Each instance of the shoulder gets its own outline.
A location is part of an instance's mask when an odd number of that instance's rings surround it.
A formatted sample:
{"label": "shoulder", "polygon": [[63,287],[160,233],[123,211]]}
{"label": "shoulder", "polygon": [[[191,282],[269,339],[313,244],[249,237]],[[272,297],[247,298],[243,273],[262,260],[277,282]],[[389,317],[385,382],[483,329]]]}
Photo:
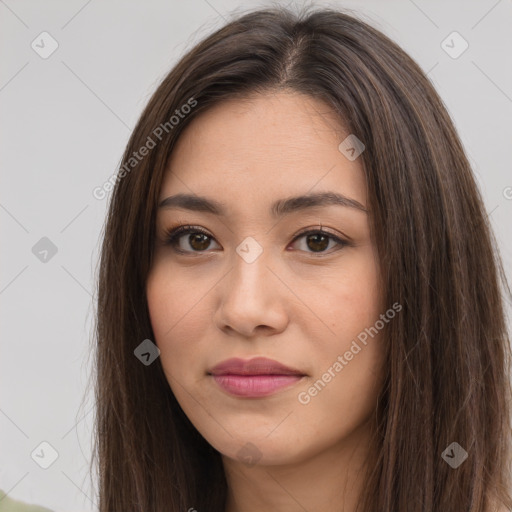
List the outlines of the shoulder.
{"label": "shoulder", "polygon": [[46,508],[35,505],[28,504],[22,501],[16,500],[6,495],[4,491],[0,490],[0,512],[52,512],[51,510]]}

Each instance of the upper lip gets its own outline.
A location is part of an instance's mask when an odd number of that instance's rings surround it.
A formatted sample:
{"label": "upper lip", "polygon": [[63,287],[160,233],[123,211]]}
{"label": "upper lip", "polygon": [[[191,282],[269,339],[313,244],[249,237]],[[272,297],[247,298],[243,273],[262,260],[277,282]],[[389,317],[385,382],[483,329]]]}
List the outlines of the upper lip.
{"label": "upper lip", "polygon": [[296,369],[288,367],[277,361],[263,357],[257,357],[249,360],[245,360],[238,358],[231,358],[221,362],[208,371],[209,374],[218,375],[232,374],[239,375],[304,375],[304,373]]}

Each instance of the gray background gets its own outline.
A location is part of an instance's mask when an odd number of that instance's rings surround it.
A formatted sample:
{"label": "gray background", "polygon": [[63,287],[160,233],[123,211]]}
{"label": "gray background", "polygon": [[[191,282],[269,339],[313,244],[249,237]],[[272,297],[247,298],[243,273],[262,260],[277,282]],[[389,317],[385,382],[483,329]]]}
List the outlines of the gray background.
{"label": "gray background", "polygon": [[[158,82],[186,50],[229,19],[229,13],[269,4],[255,1],[202,0],[178,1],[77,0],[57,1],[0,0],[0,47],[1,167],[0,220],[2,227],[0,294],[2,321],[0,373],[1,389],[0,423],[1,427],[0,488],[16,499],[34,502],[65,512],[95,510],[97,498],[88,474],[93,413],[92,396],[87,386],[90,369],[89,343],[93,318],[94,282],[100,235],[108,200],[95,200],[92,189],[102,185],[115,171],[132,128]],[[499,243],[509,280],[512,260],[509,220],[512,214],[512,143],[512,68],[509,61],[512,48],[512,0],[446,1],[407,0],[395,1],[365,1],[314,2],[319,5],[347,7],[365,15],[365,19],[399,43],[427,72],[449,109],[472,163]],[[446,53],[440,44],[455,30],[470,44],[467,50],[455,60]],[[30,455],[45,440],[58,451],[58,459],[47,469],[42,469]],[[46,30],[58,43],[58,49],[45,60],[30,46]],[[58,248],[44,263],[31,249],[45,236]],[[39,450],[40,460],[48,459],[50,451]],[[448,40],[450,45],[460,49],[460,41]]]}

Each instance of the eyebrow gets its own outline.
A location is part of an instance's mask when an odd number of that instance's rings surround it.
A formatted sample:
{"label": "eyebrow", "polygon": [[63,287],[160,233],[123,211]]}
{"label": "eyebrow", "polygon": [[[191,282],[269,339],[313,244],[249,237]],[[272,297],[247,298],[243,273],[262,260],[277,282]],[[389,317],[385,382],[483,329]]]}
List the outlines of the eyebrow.
{"label": "eyebrow", "polygon": [[[270,212],[275,219],[294,212],[305,210],[310,208],[323,207],[334,205],[352,208],[367,213],[367,209],[358,201],[347,197],[341,194],[332,192],[325,192],[321,193],[315,193],[281,199],[276,201],[271,205]],[[210,198],[189,194],[179,194],[170,196],[162,200],[158,206],[161,209],[178,208],[201,212],[205,212],[220,216],[226,216],[226,205]]]}

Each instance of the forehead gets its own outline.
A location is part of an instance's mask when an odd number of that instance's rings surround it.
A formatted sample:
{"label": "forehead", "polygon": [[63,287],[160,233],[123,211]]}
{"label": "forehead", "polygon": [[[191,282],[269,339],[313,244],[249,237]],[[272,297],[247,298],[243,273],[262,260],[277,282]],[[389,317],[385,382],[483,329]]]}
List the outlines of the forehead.
{"label": "forehead", "polygon": [[366,205],[365,182],[361,165],[358,160],[350,161],[337,148],[349,133],[342,126],[339,119],[328,105],[311,97],[296,93],[281,92],[276,94],[256,95],[244,100],[234,99],[222,103],[201,114],[190,123],[181,135],[169,160],[160,195],[160,201],[171,194],[182,193],[204,195],[220,198],[229,197],[231,201],[249,208],[255,208],[286,196],[323,191],[340,192]]}

